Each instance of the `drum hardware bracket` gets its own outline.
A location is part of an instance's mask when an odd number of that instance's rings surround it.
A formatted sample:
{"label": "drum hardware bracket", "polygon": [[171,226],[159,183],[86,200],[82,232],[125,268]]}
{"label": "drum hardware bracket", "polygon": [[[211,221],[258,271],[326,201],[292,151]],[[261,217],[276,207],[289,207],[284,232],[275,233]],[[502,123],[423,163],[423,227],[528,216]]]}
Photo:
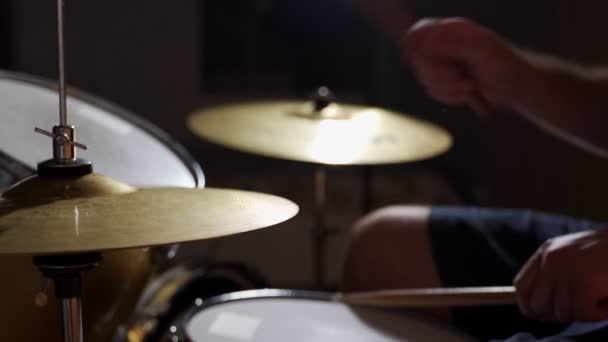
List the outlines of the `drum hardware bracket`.
{"label": "drum hardware bracket", "polygon": [[37,307],[45,307],[48,303],[48,291],[50,284],[50,280],[47,278],[45,278],[42,289],[35,295],[34,302]]}
{"label": "drum hardware bracket", "polygon": [[39,128],[35,128],[35,132],[51,137],[53,142],[53,158],[38,164],[38,173],[40,176],[53,177],[75,177],[93,173],[92,163],[88,160],[76,157],[75,147],[85,149],[89,148],[85,145],[74,141],[75,130],[74,126],[54,126],[52,133]]}
{"label": "drum hardware bracket", "polygon": [[75,147],[87,150],[89,146],[79,143],[74,140],[75,132],[75,127],[71,125],[69,126],[54,126],[52,132],[36,127],[34,131],[43,135],[45,135],[53,139],[53,158],[59,161],[71,161],[76,159]]}
{"label": "drum hardware bracket", "polygon": [[340,110],[338,105],[336,103],[336,96],[327,86],[321,86],[314,91],[310,98],[312,105],[312,113],[305,113],[299,114],[314,119],[332,119],[336,120],[341,119],[351,119],[351,114],[343,110]]}
{"label": "drum hardware bracket", "polygon": [[52,159],[39,163],[37,167],[38,176],[45,177],[61,178],[64,177],[78,177],[93,173],[93,168],[92,164],[89,160],[78,158],[71,162],[58,163],[56,160]]}
{"label": "drum hardware bracket", "polygon": [[314,112],[320,114],[322,110],[329,106],[331,103],[335,102],[335,96],[333,92],[326,86],[322,86],[315,90],[311,97],[314,103]]}
{"label": "drum hardware bracket", "polygon": [[55,296],[60,300],[61,304],[63,335],[63,342],[83,342],[82,303],[82,272],[95,268],[101,260],[101,253],[87,253],[85,254],[58,255],[36,256],[33,259],[34,263],[46,278],[54,280],[55,286]]}

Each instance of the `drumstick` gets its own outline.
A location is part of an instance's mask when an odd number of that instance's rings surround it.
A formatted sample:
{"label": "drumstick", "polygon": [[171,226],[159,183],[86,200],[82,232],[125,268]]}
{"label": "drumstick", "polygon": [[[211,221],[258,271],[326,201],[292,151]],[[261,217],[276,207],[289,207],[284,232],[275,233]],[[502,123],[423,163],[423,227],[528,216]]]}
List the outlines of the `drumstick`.
{"label": "drumstick", "polygon": [[437,307],[460,306],[501,305],[511,305],[516,304],[515,289],[511,286],[498,286],[496,287],[474,287],[440,288],[397,289],[346,293],[338,293],[335,297],[336,300],[350,305],[380,307],[404,308],[411,307]]}
{"label": "drumstick", "polygon": [[474,92],[469,99],[468,105],[483,119],[484,119],[490,114],[491,110],[491,106],[487,100],[483,96],[477,92]]}
{"label": "drumstick", "polygon": [[[374,18],[382,25],[384,29],[395,41],[400,42],[404,39],[404,35],[408,32],[417,21],[417,17],[413,13],[403,6],[403,1],[399,0],[358,0],[354,2]],[[479,92],[474,92],[468,100],[468,105],[483,118],[487,117],[490,114],[492,106]]]}

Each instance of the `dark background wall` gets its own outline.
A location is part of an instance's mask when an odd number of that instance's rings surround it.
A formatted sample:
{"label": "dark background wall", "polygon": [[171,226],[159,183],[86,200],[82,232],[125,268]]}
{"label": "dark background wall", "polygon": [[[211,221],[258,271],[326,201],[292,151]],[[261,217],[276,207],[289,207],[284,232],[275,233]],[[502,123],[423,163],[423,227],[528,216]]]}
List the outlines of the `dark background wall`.
{"label": "dark background wall", "polygon": [[[67,77],[70,84],[115,102],[139,113],[162,126],[171,125],[175,114],[182,114],[197,104],[200,96],[199,81],[200,46],[199,23],[200,17],[198,1],[181,1],[175,6],[170,6],[166,3],[138,1],[126,2],[112,0],[86,2],[66,1],[66,59]],[[27,1],[10,1],[11,69],[53,78],[57,76],[56,4],[53,0]]]}
{"label": "dark background wall", "polygon": [[[249,98],[305,97],[317,85],[330,85],[343,100],[387,107],[416,115],[447,127],[454,134],[456,145],[448,155],[423,164],[376,168],[375,206],[394,202],[461,203],[533,208],[600,219],[608,218],[602,197],[608,190],[607,163],[552,138],[511,114],[496,115],[483,122],[465,108],[446,108],[427,97],[407,70],[399,64],[398,50],[363,16],[350,8],[347,0],[280,1],[276,0],[183,0],[174,2],[101,0],[68,1],[66,30],[68,82],[72,85],[124,106],[166,130],[189,149],[202,164],[210,185],[239,187],[282,194],[296,200],[303,208],[301,216],[287,227],[231,240],[233,248],[225,248],[222,255],[229,258],[245,258],[254,254],[263,269],[281,254],[288,260],[299,260],[280,277],[294,283],[306,281],[310,265],[301,259],[308,249],[305,241],[295,245],[285,242],[306,240],[310,214],[312,166],[259,158],[231,151],[200,141],[187,131],[184,123],[188,113],[200,106]],[[608,48],[604,47],[603,38],[608,36],[608,25],[603,17],[608,7],[604,2],[580,3],[564,0],[553,1],[409,0],[409,5],[421,16],[466,16],[487,25],[520,45],[587,63],[608,62]],[[56,78],[56,37],[55,0],[13,0],[0,3],[0,67],[51,78]],[[330,220],[344,228],[360,214],[356,205],[360,198],[358,168],[332,168]],[[338,273],[344,238],[333,245],[331,271],[334,276]],[[272,253],[259,247],[278,240]]]}
{"label": "dark background wall", "polygon": [[10,64],[9,57],[10,59],[10,54],[9,50],[10,44],[10,35],[9,31],[11,28],[11,17],[9,8],[9,4],[7,2],[3,2],[0,5],[0,68],[8,68]]}

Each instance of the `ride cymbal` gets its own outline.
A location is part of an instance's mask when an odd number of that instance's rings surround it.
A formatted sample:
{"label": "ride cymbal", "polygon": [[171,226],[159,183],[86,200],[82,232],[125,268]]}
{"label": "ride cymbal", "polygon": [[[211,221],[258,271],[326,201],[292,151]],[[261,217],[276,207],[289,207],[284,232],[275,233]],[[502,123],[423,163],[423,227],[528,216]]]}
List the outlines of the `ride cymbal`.
{"label": "ride cymbal", "polygon": [[188,126],[196,134],[212,142],[241,151],[275,158],[332,165],[363,165],[408,162],[429,158],[445,152],[451,145],[451,138],[448,132],[438,126],[413,117],[377,108],[331,103],[321,110],[315,109],[315,102],[281,101],[270,101],[266,102],[253,102],[221,106],[194,112],[188,119]]}
{"label": "ride cymbal", "polygon": [[20,200],[20,196],[10,196],[21,191],[17,188],[6,192],[9,196],[0,200],[0,254],[44,254],[85,252],[158,245],[212,238],[244,232],[277,224],[294,216],[298,211],[298,206],[289,200],[271,195],[244,191],[208,188],[202,189],[168,188],[150,188],[98,196],[61,199],[44,203]]}

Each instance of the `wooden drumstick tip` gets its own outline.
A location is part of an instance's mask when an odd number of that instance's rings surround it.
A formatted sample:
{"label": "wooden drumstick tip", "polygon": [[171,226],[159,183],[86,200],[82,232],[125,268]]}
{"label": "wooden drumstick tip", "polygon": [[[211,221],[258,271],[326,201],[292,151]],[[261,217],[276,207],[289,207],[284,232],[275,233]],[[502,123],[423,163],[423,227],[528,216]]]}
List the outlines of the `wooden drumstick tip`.
{"label": "wooden drumstick tip", "polygon": [[489,116],[492,110],[492,106],[482,95],[478,94],[473,94],[469,100],[469,106],[481,117],[485,119]]}

